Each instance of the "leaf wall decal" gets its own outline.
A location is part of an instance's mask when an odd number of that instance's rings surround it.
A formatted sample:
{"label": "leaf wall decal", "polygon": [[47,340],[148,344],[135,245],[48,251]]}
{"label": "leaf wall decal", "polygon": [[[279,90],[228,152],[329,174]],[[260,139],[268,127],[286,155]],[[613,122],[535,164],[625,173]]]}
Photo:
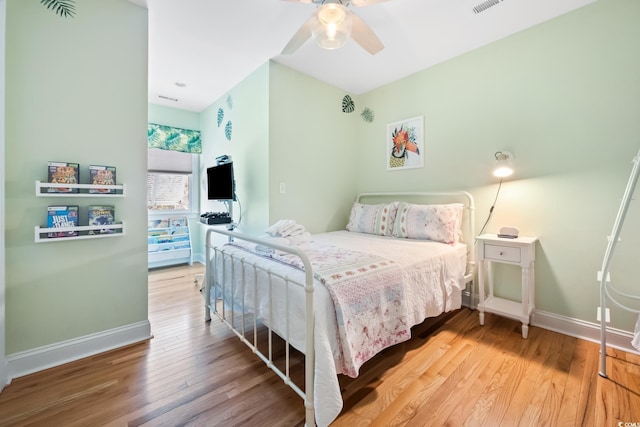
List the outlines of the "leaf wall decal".
{"label": "leaf wall decal", "polygon": [[355,109],[355,104],[353,100],[350,96],[351,95],[345,95],[342,101],[342,111],[345,113],[350,113],[354,111]]}
{"label": "leaf wall decal", "polygon": [[231,141],[232,135],[232,122],[230,121],[228,121],[225,126],[225,136],[227,140]]}
{"label": "leaf wall decal", "polygon": [[366,107],[365,107],[361,113],[361,116],[364,121],[368,123],[372,123],[373,122],[375,118],[375,114],[370,108]]}
{"label": "leaf wall decal", "polygon": [[53,10],[54,12],[62,17],[73,17],[75,13],[75,8],[74,4],[75,0],[40,0],[40,3],[47,7],[47,9]]}

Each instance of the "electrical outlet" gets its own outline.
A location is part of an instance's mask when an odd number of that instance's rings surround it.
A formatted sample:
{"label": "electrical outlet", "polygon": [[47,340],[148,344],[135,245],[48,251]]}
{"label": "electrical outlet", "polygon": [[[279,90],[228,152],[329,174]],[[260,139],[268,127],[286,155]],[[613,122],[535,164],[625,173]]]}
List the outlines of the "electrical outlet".
{"label": "electrical outlet", "polygon": [[280,194],[285,194],[286,192],[286,186],[285,182],[280,182],[279,186],[279,190]]}
{"label": "electrical outlet", "polygon": [[[610,312],[609,308],[606,308],[605,311],[606,323],[610,323]],[[598,307],[597,310],[597,321],[601,322],[601,307]]]}

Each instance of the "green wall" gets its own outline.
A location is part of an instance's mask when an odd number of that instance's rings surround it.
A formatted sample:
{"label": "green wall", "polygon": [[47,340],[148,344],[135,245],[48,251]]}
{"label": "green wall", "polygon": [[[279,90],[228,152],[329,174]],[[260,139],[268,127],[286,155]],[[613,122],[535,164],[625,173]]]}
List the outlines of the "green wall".
{"label": "green wall", "polygon": [[[6,305],[5,290],[5,218],[5,184],[4,173],[0,177],[0,389],[9,382],[9,378],[6,359],[5,320]],[[0,138],[0,164],[4,165],[5,159],[5,56],[6,0],[0,0],[0,101]]]}
{"label": "green wall", "polygon": [[[494,153],[499,150],[512,151],[515,157],[515,174],[503,184],[495,210],[486,231],[495,232],[503,225],[517,225],[523,234],[540,236],[536,264],[536,309],[568,317],[594,322],[599,299],[596,276],[631,168],[631,161],[640,146],[640,2],[633,0],[601,0],[593,4],[365,94],[360,98],[377,113],[373,126],[361,124],[359,142],[366,141],[375,148],[361,152],[357,178],[359,190],[404,190],[467,189],[475,195],[477,207],[476,224],[480,227],[485,220],[498,188],[498,181],[490,175]],[[423,114],[425,122],[425,168],[386,172],[385,124]],[[616,255],[612,275],[614,282],[624,290],[638,290],[633,269],[640,240],[640,218],[637,205],[630,211]],[[612,326],[632,331],[635,317],[615,308],[612,312]],[[519,272],[504,268],[498,275],[499,282],[519,281]],[[498,288],[503,296],[519,298],[519,286],[502,285]]]}
{"label": "green wall", "polygon": [[[358,124],[361,120],[357,112],[347,114],[342,112],[342,102],[345,92],[280,64],[271,61],[271,77],[269,83],[269,188],[269,218],[271,224],[281,219],[294,219],[309,231],[315,233],[330,230],[344,229],[350,208],[355,198],[356,188],[356,177],[360,154],[368,148],[366,143],[357,139]],[[280,193],[280,182],[285,184],[285,194]]]}
{"label": "green wall", "polygon": [[193,112],[155,104],[148,104],[148,122],[187,129],[200,130],[200,114]]}
{"label": "green wall", "polygon": [[[214,164],[216,155],[227,154],[233,157],[238,195],[242,203],[242,220],[239,231],[261,235],[269,225],[281,219],[294,219],[309,231],[318,232],[343,228],[348,218],[348,210],[354,200],[357,154],[361,148],[356,141],[358,116],[345,114],[341,110],[343,91],[269,60],[203,112],[201,118],[203,141],[203,154],[201,162],[201,194],[206,194],[206,168]],[[201,203],[203,212],[224,210],[214,202],[207,201],[203,196]],[[229,119],[234,126],[231,141],[226,138],[223,128]],[[221,126],[216,125],[219,108],[223,110],[224,116]],[[235,204],[235,218],[238,219],[239,205]],[[280,183],[284,183],[285,193],[280,193]]]}
{"label": "green wall", "polygon": [[[147,69],[147,11],[124,0],[84,0],[76,3],[75,18],[60,18],[37,1],[7,0],[6,49],[6,153],[4,169],[6,190],[6,353],[12,354],[128,325],[147,321],[146,180]],[[79,162],[81,166],[81,182],[88,182],[88,164],[116,165],[118,182],[126,185],[126,197],[107,199],[116,209],[116,220],[125,222],[126,236],[103,239],[34,243],[34,226],[46,224],[47,205],[74,204],[81,206],[80,219],[86,221],[86,206],[107,201],[91,198],[57,198],[35,197],[35,180],[47,181],[47,161]]]}
{"label": "green wall", "polygon": [[[216,164],[215,158],[224,154],[231,156],[234,163],[234,171],[236,183],[236,192],[241,204],[234,203],[234,220],[238,221],[242,213],[240,231],[256,234],[264,230],[268,223],[268,182],[269,166],[267,162],[270,142],[268,136],[269,128],[268,97],[269,65],[265,63],[200,114],[200,121],[203,143],[203,153],[201,157],[200,179],[201,183],[201,211],[224,211],[225,207],[220,202],[206,200],[206,169]],[[231,121],[231,140],[227,139],[224,126]],[[218,112],[220,108],[223,112],[223,119],[218,127]],[[201,227],[203,234],[206,227]]]}

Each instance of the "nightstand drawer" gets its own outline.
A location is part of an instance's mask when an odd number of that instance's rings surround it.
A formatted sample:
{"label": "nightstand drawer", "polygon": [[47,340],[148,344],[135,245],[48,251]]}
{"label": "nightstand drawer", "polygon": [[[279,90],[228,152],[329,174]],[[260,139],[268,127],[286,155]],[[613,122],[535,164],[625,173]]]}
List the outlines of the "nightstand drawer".
{"label": "nightstand drawer", "polygon": [[521,259],[521,249],[517,247],[500,246],[496,245],[486,244],[484,246],[484,256],[486,259],[493,260],[520,263]]}

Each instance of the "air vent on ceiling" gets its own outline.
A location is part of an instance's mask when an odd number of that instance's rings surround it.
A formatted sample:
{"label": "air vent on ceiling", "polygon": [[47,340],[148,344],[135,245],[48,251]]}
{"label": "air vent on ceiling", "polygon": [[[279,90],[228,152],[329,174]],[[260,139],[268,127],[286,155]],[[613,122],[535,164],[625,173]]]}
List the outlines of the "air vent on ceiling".
{"label": "air vent on ceiling", "polygon": [[176,102],[178,101],[178,99],[169,97],[167,96],[162,95],[158,95],[159,98],[168,100]]}
{"label": "air vent on ceiling", "polygon": [[478,14],[490,8],[499,4],[502,0],[488,0],[479,4],[474,7],[473,8],[474,13]]}

